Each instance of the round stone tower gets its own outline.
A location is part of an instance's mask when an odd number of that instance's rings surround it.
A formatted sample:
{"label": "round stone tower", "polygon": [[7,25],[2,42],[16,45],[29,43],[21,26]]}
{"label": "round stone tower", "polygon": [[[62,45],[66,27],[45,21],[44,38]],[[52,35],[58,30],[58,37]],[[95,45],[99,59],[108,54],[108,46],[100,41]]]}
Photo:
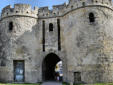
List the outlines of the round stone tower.
{"label": "round stone tower", "polygon": [[83,82],[81,83],[86,83],[105,82],[113,82],[113,28],[112,30],[113,22],[113,13],[112,0],[70,0],[70,1],[66,9],[67,9],[65,15],[62,17],[61,22],[61,27],[63,30],[63,47],[64,45],[67,53],[67,59],[68,65],[67,63],[68,76],[68,80],[72,82],[78,83]]}
{"label": "round stone tower", "polygon": [[[36,41],[38,44],[35,33],[37,28],[38,12],[38,8],[35,7],[33,10],[30,5],[22,4],[15,4],[13,9],[11,6],[9,6],[5,7],[2,11],[0,25],[0,60],[0,81],[3,82],[19,82],[17,81],[23,82],[23,81],[32,83],[33,82],[37,82],[38,78],[31,78],[28,76],[35,75],[39,76],[38,75],[35,70],[36,65],[32,65],[35,59],[31,59],[31,56],[35,51],[33,50],[37,49],[38,50],[36,47],[37,47]],[[36,46],[35,48],[32,49],[31,47],[33,47],[32,43]],[[33,73],[33,74],[30,73],[31,69]],[[32,57],[36,57],[34,56],[36,55],[32,56]],[[29,68],[29,69],[26,68],[30,67]],[[25,68],[24,66],[25,63]],[[29,52],[28,50],[29,48]],[[34,66],[34,68],[32,67]],[[19,72],[19,76],[18,74]],[[30,53],[31,51],[31,54]],[[25,69],[27,70],[24,70]]]}

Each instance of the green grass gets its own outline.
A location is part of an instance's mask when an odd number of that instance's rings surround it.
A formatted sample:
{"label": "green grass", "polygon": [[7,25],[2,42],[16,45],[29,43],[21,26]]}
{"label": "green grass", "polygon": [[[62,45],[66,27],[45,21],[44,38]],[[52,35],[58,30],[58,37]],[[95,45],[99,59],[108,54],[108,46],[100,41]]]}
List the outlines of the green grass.
{"label": "green grass", "polygon": [[[113,83],[98,83],[96,84],[73,84],[76,85],[113,85]],[[67,83],[63,83],[63,85],[70,85]]]}
{"label": "green grass", "polygon": [[63,82],[62,85],[69,85],[69,83]]}
{"label": "green grass", "polygon": [[0,84],[1,85],[41,85],[39,84]]}
{"label": "green grass", "polygon": [[100,83],[102,84],[96,83],[98,84],[89,84],[92,85],[113,85],[113,83]]}

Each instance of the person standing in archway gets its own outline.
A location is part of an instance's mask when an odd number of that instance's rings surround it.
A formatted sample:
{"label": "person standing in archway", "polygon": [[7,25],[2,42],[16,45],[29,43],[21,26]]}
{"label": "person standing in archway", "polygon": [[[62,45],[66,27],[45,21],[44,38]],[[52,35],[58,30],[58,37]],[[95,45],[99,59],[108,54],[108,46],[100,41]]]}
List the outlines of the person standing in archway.
{"label": "person standing in archway", "polygon": [[55,73],[57,74],[56,77],[57,81],[59,81],[59,72]]}

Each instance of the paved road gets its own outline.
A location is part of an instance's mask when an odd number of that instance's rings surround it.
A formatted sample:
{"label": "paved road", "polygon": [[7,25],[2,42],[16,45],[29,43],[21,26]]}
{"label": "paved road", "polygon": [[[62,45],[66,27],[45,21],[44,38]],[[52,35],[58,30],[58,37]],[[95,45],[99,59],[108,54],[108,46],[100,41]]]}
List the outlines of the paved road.
{"label": "paved road", "polygon": [[62,85],[62,83],[60,82],[49,81],[47,82],[42,83],[42,85]]}

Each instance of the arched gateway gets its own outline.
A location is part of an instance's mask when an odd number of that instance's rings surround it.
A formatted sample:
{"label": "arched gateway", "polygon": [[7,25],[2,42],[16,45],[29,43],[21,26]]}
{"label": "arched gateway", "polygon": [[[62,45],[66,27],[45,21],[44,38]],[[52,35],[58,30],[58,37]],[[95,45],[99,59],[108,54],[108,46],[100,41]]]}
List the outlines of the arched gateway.
{"label": "arched gateway", "polygon": [[55,70],[56,64],[60,61],[62,60],[56,55],[57,54],[51,53],[49,54],[44,58],[42,66],[42,75],[43,81],[54,80],[56,80],[56,74]]}

